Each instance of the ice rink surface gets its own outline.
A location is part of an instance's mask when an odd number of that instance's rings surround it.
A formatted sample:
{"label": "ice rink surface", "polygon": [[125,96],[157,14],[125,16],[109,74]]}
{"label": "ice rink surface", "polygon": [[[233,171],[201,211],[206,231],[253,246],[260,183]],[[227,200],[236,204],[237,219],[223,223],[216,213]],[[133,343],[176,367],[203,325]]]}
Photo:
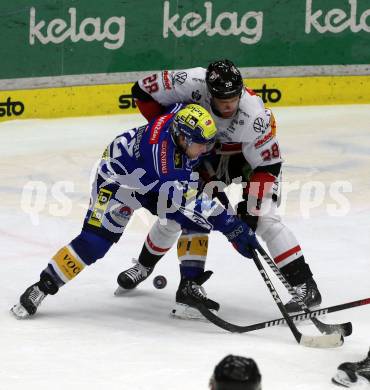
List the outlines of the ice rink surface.
{"label": "ice rink surface", "polygon": [[[352,321],[354,330],[342,347],[334,349],[311,349],[299,346],[285,325],[242,334],[230,334],[207,322],[176,320],[169,317],[179,279],[177,255],[173,249],[163,258],[150,278],[129,296],[113,297],[118,273],[131,265],[131,258],[138,255],[153,218],[142,212],[135,217],[125,235],[106,257],[87,269],[54,296],[47,297],[32,320],[16,321],[8,311],[28,285],[35,282],[51,256],[79,233],[89,196],[89,180],[94,165],[108,143],[120,132],[143,122],[140,116],[105,117],[11,121],[0,124],[0,219],[1,277],[0,290],[0,390],[30,389],[45,390],[77,389],[102,390],[206,389],[214,365],[229,352],[254,358],[262,371],[263,390],[324,390],[337,388],[329,382],[339,363],[364,358],[370,344],[370,305],[327,315],[323,320],[331,323]],[[283,219],[298,238],[323,295],[323,307],[370,297],[370,105],[340,106],[275,108],[279,141],[285,161],[284,170]],[[238,255],[221,234],[211,233],[207,268],[216,272],[205,286],[209,296],[221,303],[220,316],[232,322],[245,325],[281,317],[254,264]],[[151,282],[158,273],[167,276],[168,284],[164,290],[155,290]],[[319,333],[308,321],[299,323],[298,328],[307,336]],[[290,299],[282,285],[273,278],[283,299]],[[230,194],[236,201],[237,191]]]}

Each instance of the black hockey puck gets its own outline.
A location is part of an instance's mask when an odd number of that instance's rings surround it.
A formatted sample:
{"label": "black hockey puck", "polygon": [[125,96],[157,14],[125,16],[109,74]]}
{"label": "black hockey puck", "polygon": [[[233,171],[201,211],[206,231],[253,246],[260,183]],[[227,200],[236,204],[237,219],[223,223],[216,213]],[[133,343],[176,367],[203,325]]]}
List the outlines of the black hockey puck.
{"label": "black hockey puck", "polygon": [[162,275],[158,275],[153,279],[153,283],[154,287],[158,289],[162,289],[166,287],[167,283],[167,279]]}

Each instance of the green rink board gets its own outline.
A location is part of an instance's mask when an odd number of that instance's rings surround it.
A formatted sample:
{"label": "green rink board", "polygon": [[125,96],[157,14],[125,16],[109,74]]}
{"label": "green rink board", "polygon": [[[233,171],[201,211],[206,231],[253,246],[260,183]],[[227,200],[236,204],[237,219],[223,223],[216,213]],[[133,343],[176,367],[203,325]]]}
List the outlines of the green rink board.
{"label": "green rink board", "polygon": [[230,58],[240,67],[370,64],[370,0],[222,0],[206,1],[184,0],[149,0],[133,1],[111,0],[107,2],[95,0],[14,0],[3,3],[0,18],[0,32],[2,39],[0,50],[1,58],[7,60],[0,63],[0,79],[142,71],[168,68],[175,69],[206,65],[212,60],[222,57]]}

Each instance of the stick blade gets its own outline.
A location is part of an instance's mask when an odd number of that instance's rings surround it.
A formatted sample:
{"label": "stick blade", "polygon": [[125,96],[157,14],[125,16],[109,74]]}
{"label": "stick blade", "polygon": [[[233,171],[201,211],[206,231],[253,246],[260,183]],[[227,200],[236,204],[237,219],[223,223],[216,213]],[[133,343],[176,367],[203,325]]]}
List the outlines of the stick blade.
{"label": "stick blade", "polygon": [[302,335],[299,344],[307,347],[316,348],[334,348],[343,345],[344,341],[343,335],[338,333],[334,333],[332,334],[325,335],[319,336],[308,336]]}
{"label": "stick blade", "polygon": [[347,337],[352,334],[352,326],[351,322],[339,324],[327,324],[320,321],[316,318],[311,318],[312,322],[314,323],[321,333],[326,334],[330,334],[337,333],[341,334],[345,337]]}
{"label": "stick blade", "polygon": [[342,329],[342,334],[345,338],[346,337],[352,334],[353,327],[351,322],[347,322],[349,323],[340,324],[340,325]]}
{"label": "stick blade", "polygon": [[339,333],[346,337],[352,334],[352,323],[350,322],[338,324],[329,324],[322,322],[318,319],[314,317],[310,319],[316,326],[319,330],[322,333],[326,334]]}
{"label": "stick blade", "polygon": [[342,334],[345,337],[347,337],[351,335],[353,330],[351,321],[346,323],[338,324],[325,324],[326,326],[323,330],[323,332],[327,334],[338,333]]}

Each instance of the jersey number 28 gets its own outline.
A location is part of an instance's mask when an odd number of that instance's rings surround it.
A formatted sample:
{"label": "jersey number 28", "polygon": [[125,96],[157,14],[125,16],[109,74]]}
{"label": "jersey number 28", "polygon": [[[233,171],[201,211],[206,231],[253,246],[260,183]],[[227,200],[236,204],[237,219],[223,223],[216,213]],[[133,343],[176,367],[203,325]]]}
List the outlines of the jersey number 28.
{"label": "jersey number 28", "polygon": [[264,162],[265,161],[269,161],[275,158],[279,158],[280,156],[280,152],[279,147],[277,143],[274,143],[271,147],[270,149],[266,149],[261,152],[261,156]]}
{"label": "jersey number 28", "polygon": [[150,94],[158,91],[159,87],[158,86],[157,79],[157,75],[155,74],[152,75],[147,77],[142,80],[144,86],[147,92]]}

